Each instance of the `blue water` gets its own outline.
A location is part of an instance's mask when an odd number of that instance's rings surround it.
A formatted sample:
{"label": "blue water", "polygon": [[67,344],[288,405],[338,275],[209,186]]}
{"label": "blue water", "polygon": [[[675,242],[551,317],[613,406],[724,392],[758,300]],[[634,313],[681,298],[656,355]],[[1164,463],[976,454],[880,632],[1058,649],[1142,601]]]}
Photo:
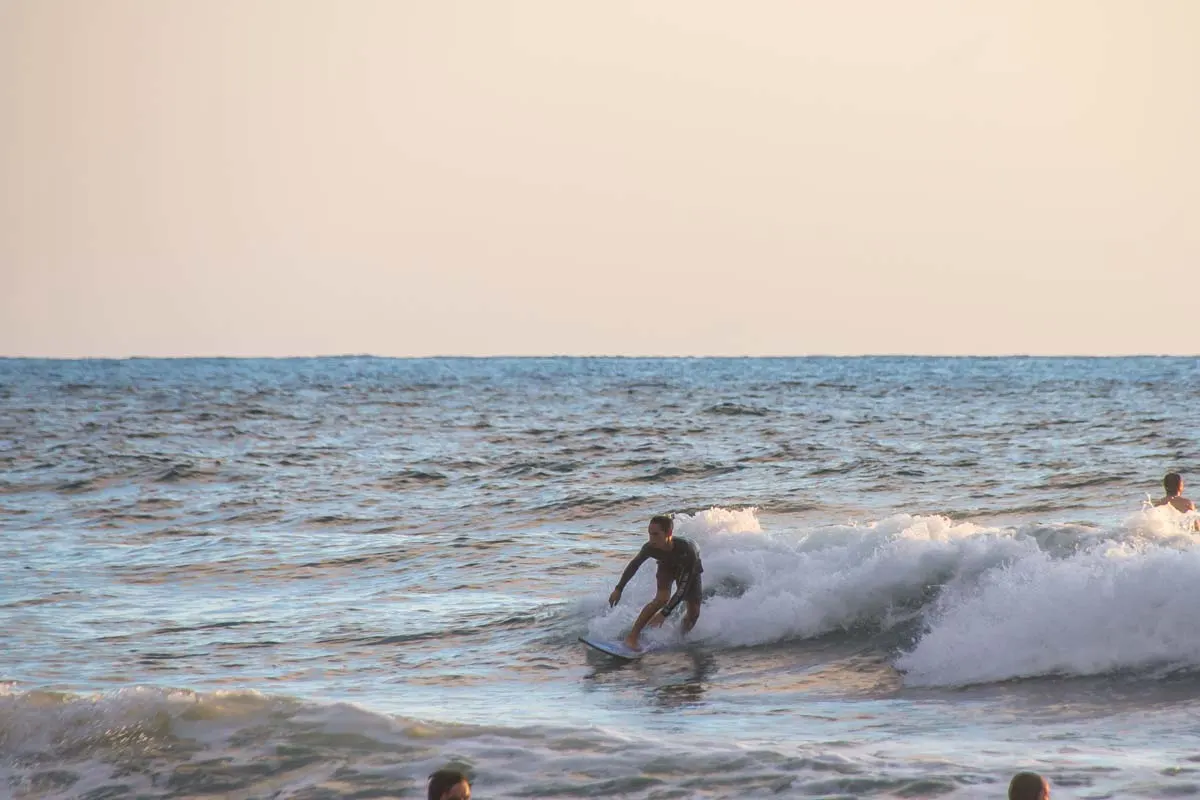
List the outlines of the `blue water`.
{"label": "blue water", "polygon": [[[0,360],[0,622],[6,635],[0,661],[0,791],[24,798],[417,796],[426,773],[449,762],[471,770],[476,796],[779,797],[1001,797],[1013,771],[1034,768],[1052,778],[1056,798],[1199,794],[1200,539],[1184,514],[1143,508],[1168,469],[1187,473],[1200,455],[1200,359],[342,359],[58,361]],[[648,567],[612,611],[605,600],[654,513],[671,512],[704,553],[706,598],[700,623],[686,642],[670,624],[652,638],[664,649],[628,665],[585,650],[578,635],[620,636],[654,588]]]}

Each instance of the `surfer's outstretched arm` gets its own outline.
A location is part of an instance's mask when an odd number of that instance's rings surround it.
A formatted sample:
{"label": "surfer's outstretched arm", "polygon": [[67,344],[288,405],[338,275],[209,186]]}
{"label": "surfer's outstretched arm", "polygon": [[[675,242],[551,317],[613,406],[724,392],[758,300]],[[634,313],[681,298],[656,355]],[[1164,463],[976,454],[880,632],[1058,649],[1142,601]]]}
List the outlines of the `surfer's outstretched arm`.
{"label": "surfer's outstretched arm", "polygon": [[609,599],[610,606],[616,605],[619,601],[623,589],[634,576],[640,567],[650,556],[644,546],[634,558],[629,563],[622,574],[620,579]]}

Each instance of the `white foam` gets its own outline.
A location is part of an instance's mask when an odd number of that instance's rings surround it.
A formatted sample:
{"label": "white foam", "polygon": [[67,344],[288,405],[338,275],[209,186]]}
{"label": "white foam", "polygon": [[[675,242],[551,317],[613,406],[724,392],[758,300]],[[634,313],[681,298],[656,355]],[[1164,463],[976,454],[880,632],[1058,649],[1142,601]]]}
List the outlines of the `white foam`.
{"label": "white foam", "polygon": [[751,645],[793,638],[806,638],[865,625],[887,627],[907,619],[947,583],[973,576],[1037,548],[1036,543],[1015,538],[968,523],[955,523],[945,518],[897,515],[873,524],[832,526],[818,529],[746,536],[718,535],[707,537],[704,549],[706,586],[738,585],[746,587],[740,595],[712,597],[695,632],[704,639],[728,645]]}
{"label": "white foam", "polygon": [[1119,537],[1095,544],[1067,558],[1056,558],[1040,551],[985,574],[977,584],[944,594],[930,618],[929,627],[913,650],[897,659],[896,666],[906,672],[906,682],[917,685],[958,685],[1055,674],[1088,675],[1149,668],[1200,668],[1200,618],[1196,592],[1200,582],[1200,554],[1195,536],[1180,531],[1175,523],[1152,514],[1144,518],[1147,524],[1122,542]]}
{"label": "white foam", "polygon": [[[1195,587],[1200,585],[1200,536],[1190,531],[1191,518],[1162,508],[1144,510],[1112,530],[1074,524],[991,528],[938,516],[898,515],[872,523],[765,532],[753,510],[716,509],[676,519],[676,532],[696,540],[702,551],[708,596],[693,637],[719,647],[756,645],[863,628],[870,632],[915,622],[925,627],[915,647],[895,662],[911,684],[949,685],[1055,673],[1084,675],[1156,665],[1200,666],[1200,615],[1195,615]],[[589,633],[612,638],[623,634],[653,590],[653,570],[646,570],[628,587],[622,606],[591,621]],[[677,638],[677,628],[648,632],[649,641]]]}

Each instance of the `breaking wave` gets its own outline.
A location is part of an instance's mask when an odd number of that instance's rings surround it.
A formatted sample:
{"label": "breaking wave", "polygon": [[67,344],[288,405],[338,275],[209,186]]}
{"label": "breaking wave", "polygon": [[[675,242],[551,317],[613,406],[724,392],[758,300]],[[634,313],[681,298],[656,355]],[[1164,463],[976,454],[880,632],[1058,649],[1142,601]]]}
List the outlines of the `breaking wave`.
{"label": "breaking wave", "polygon": [[[713,509],[677,519],[676,534],[694,538],[702,548],[707,601],[693,637],[719,647],[740,647],[814,638],[837,632],[873,634],[892,630],[903,643],[892,661],[910,685],[951,686],[1047,675],[1092,675],[1131,670],[1200,668],[1200,618],[1195,613],[1195,587],[1200,585],[1200,535],[1189,531],[1194,518],[1165,509],[1144,510],[1113,529],[1070,524],[991,528],[938,516],[895,515],[874,523],[776,531],[764,531],[754,509]],[[613,636],[626,629],[640,606],[632,602],[592,621],[591,634]],[[646,570],[630,587],[638,596],[652,592],[652,571]],[[679,636],[666,629],[648,633],[651,641]]]}

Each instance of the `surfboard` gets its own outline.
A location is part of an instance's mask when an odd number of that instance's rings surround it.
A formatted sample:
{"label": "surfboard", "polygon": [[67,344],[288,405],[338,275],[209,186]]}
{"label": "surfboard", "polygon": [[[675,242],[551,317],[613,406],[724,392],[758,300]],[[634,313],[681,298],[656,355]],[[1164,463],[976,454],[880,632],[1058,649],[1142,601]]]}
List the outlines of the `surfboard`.
{"label": "surfboard", "polygon": [[580,636],[579,640],[588,646],[602,653],[625,660],[637,660],[646,654],[647,650],[633,650],[629,648],[621,641],[613,642],[600,639],[591,639]]}

